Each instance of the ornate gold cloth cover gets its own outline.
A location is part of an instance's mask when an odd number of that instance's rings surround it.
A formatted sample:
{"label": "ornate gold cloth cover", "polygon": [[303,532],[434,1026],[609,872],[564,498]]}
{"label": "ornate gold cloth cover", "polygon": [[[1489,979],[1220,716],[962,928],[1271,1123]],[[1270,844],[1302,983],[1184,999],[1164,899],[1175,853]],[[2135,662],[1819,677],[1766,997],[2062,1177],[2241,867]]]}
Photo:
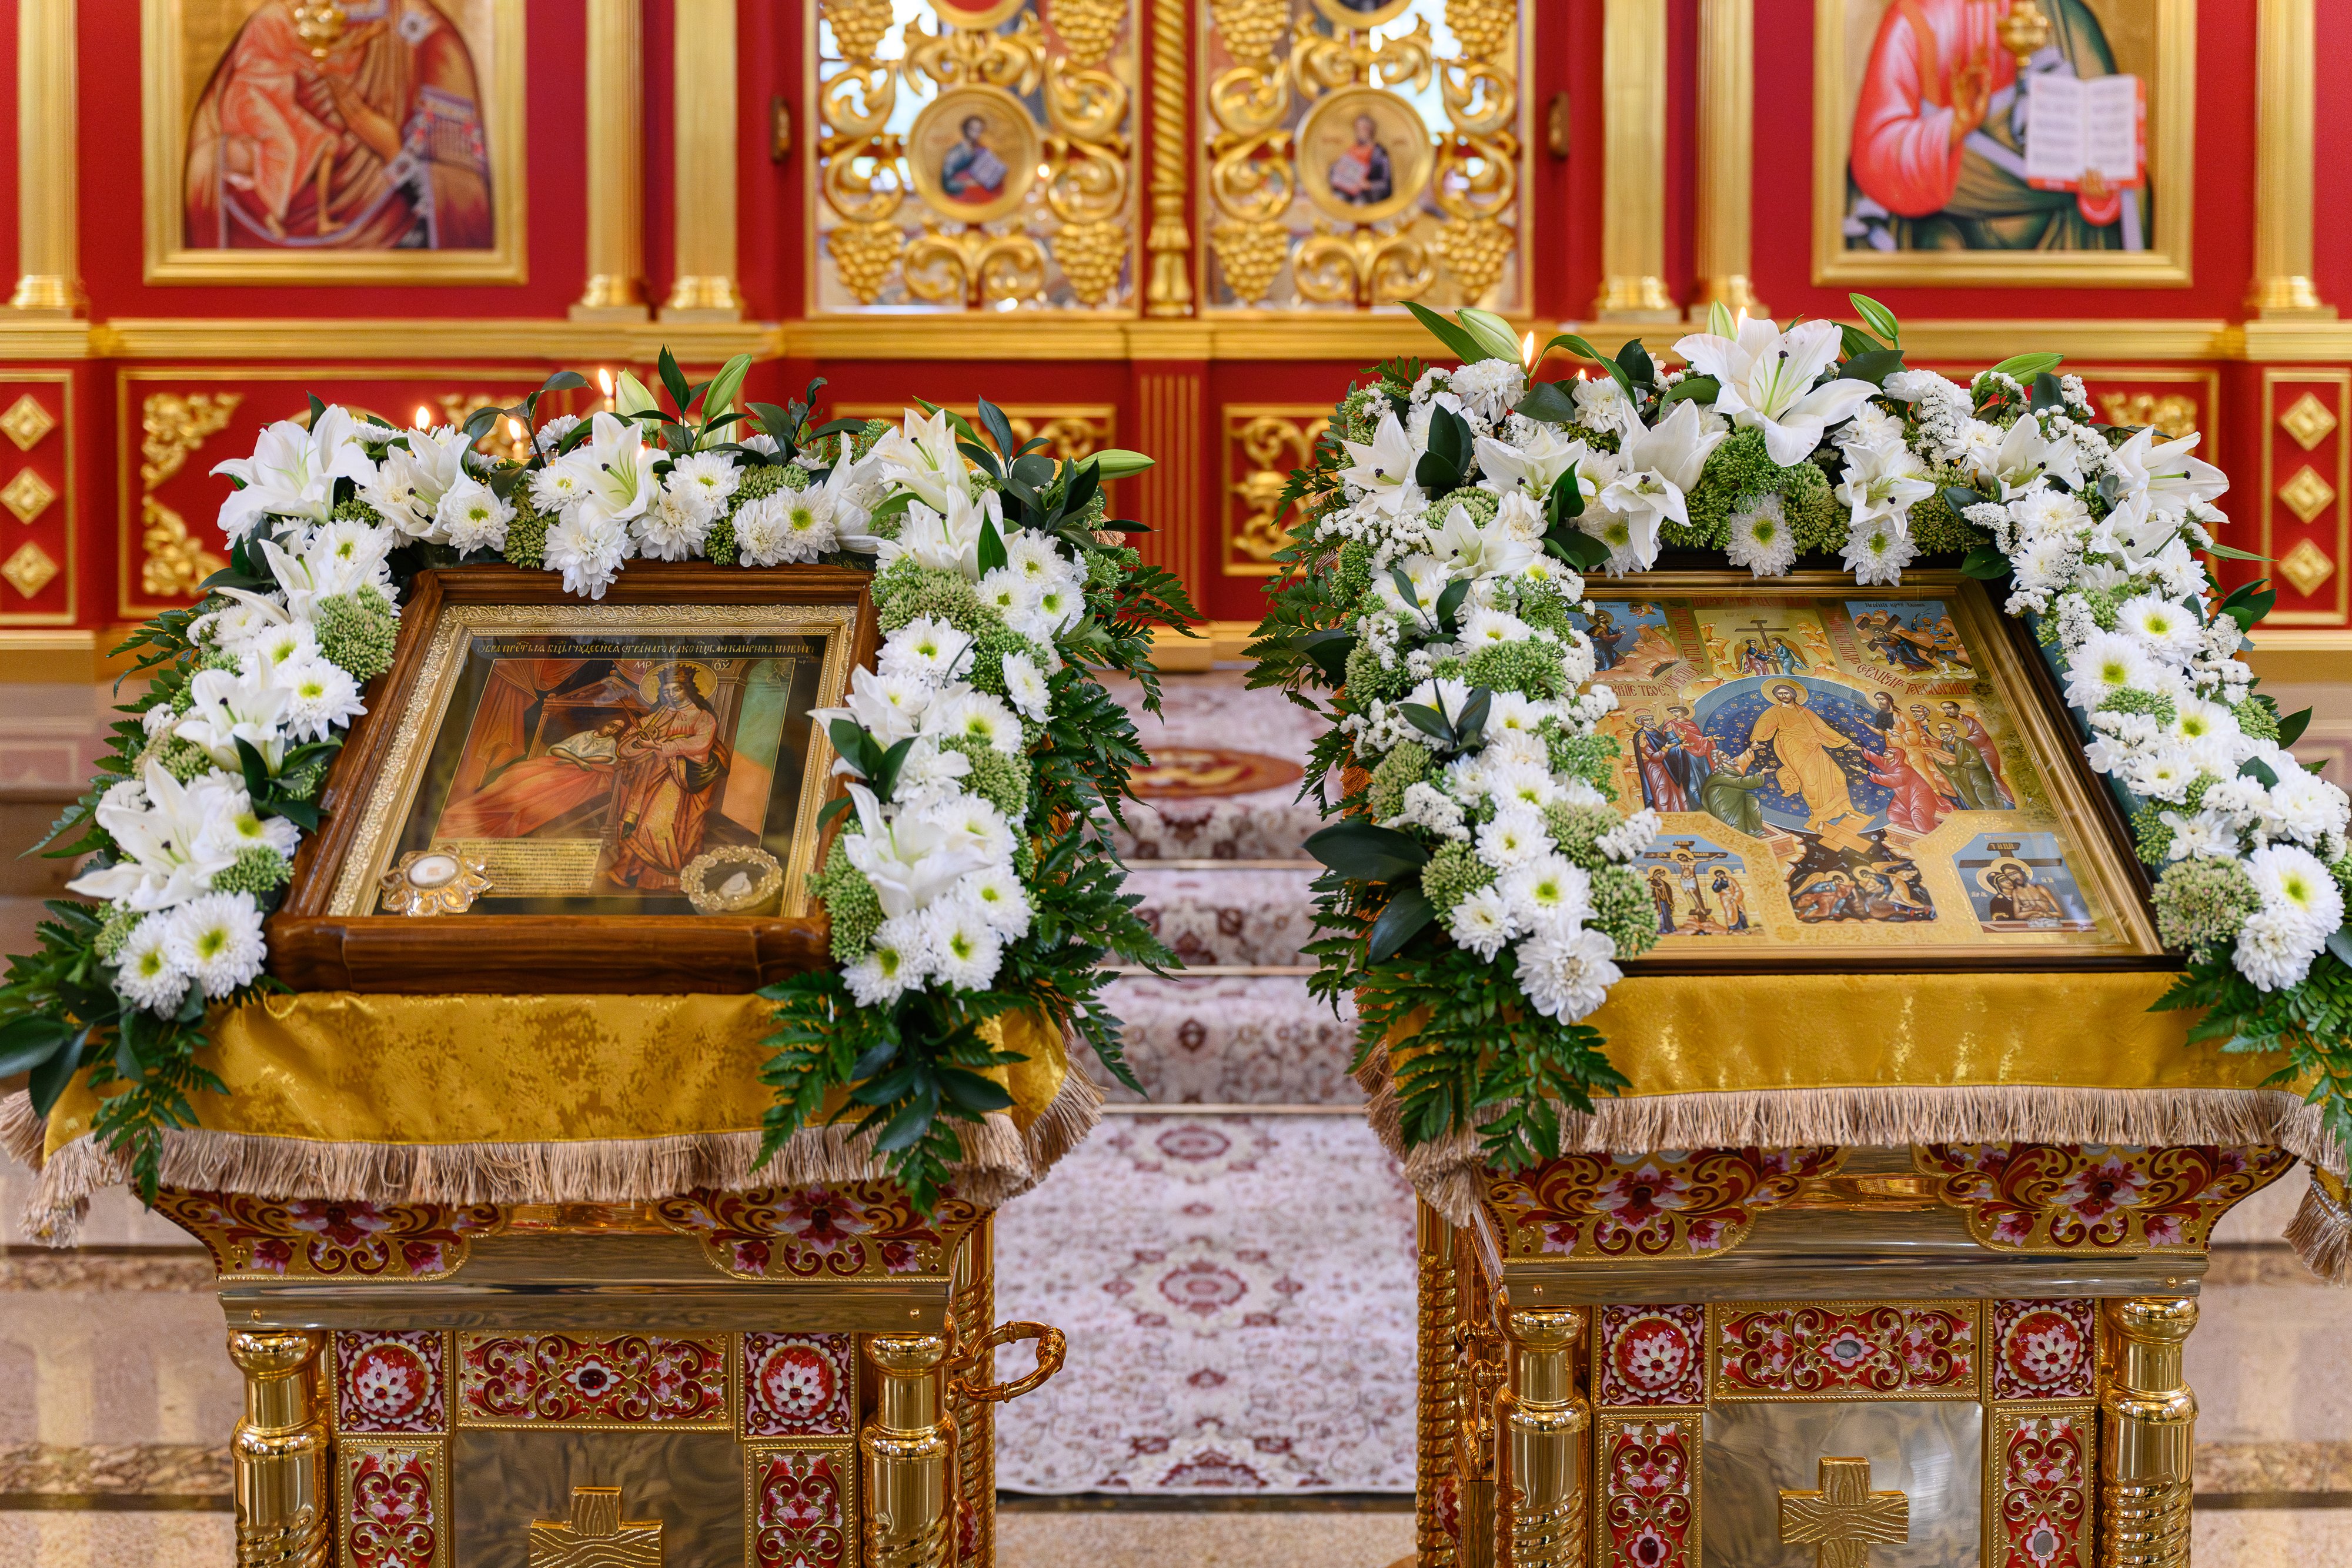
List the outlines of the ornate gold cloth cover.
{"label": "ornate gold cloth cover", "polygon": [[[199,1128],[164,1134],[163,1179],[172,1186],[387,1202],[491,1203],[636,1202],[688,1191],[877,1177],[881,1168],[844,1126],[804,1129],[755,1175],[761,1114],[772,1092],[758,1081],[771,1005],[753,996],[377,996],[305,992],[215,1014],[205,1061],[231,1094],[194,1096]],[[1096,1123],[1100,1100],[1085,1074],[1070,1071],[1060,1035],[1026,1014],[1005,1016],[1003,1043],[1029,1060],[992,1071],[1017,1103],[962,1131],[966,1152],[957,1190],[986,1209],[1027,1188]],[[7,1142],[43,1172],[37,1209],[62,1226],[89,1195],[124,1176],[89,1132],[100,1102],[78,1083],[37,1128],[21,1094],[5,1107]]]}

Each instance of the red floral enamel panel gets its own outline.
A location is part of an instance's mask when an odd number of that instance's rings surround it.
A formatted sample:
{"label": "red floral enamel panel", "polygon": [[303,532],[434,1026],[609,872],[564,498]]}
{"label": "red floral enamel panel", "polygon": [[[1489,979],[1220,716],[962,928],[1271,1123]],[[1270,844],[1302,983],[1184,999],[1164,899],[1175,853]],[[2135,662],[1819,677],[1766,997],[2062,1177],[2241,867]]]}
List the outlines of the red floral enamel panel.
{"label": "red floral enamel panel", "polygon": [[344,1561],[352,1568],[445,1568],[448,1558],[445,1476],[439,1473],[446,1458],[439,1443],[415,1446],[371,1445],[348,1449],[342,1454]]}
{"label": "red floral enamel panel", "polygon": [[842,1568],[853,1562],[854,1467],[852,1447],[845,1443],[837,1448],[754,1448],[749,1458],[752,1479],[751,1557],[755,1568]]}
{"label": "red floral enamel panel", "polygon": [[1996,1418],[1994,1439],[1998,1465],[1997,1563],[2003,1568],[2092,1568],[2088,1548],[2094,1410],[2088,1407],[2066,1412],[2000,1412]]}
{"label": "red floral enamel panel", "polygon": [[1512,1256],[1601,1262],[1622,1259],[1720,1255],[1746,1239],[1755,1217],[1789,1202],[1807,1177],[1834,1171],[1843,1155],[1834,1147],[1784,1149],[1721,1149],[1624,1156],[1602,1154],[1563,1155],[1517,1175],[1488,1177],[1484,1198]]}
{"label": "red floral enamel panel", "polygon": [[1598,1429],[1601,1493],[1595,1522],[1596,1568],[1697,1568],[1699,1561],[1697,1505],[1700,1427],[1696,1416],[1634,1421],[1603,1416]]}
{"label": "red floral enamel panel", "polygon": [[1704,1403],[1705,1345],[1705,1308],[1697,1303],[1653,1305],[1605,1305],[1599,1307],[1595,1336],[1595,1403],[1604,1406],[1695,1406]]}
{"label": "red floral enamel panel", "polygon": [[1713,1347],[1714,1397],[1720,1399],[1827,1398],[1975,1398],[1978,1391],[1977,1322],[1974,1304],[1883,1303],[1730,1305],[1715,1308]]}
{"label": "red floral enamel panel", "polygon": [[462,1425],[506,1427],[560,1425],[610,1428],[648,1426],[728,1427],[730,1423],[725,1340],[633,1334],[592,1340],[560,1334],[516,1335],[468,1332],[460,1334],[460,1421]]}
{"label": "red floral enamel panel", "polygon": [[753,1333],[743,1335],[744,1435],[754,1437],[852,1435],[855,1335]]}
{"label": "red floral enamel panel", "polygon": [[1941,1177],[1939,1197],[1965,1211],[1973,1238],[1986,1247],[2034,1252],[2200,1250],[2205,1247],[2211,1226],[2229,1207],[2285,1173],[2294,1156],[2272,1146],[2142,1146],[2021,1143],[1925,1145],[1915,1148],[1915,1166],[1922,1174]]}
{"label": "red floral enamel panel", "polygon": [[1994,1400],[2078,1399],[2093,1397],[2095,1303],[2088,1299],[1998,1301],[1992,1303],[1990,1365]]}
{"label": "red floral enamel panel", "polygon": [[379,1205],[362,1202],[264,1199],[246,1194],[166,1189],[158,1192],[156,1209],[206,1245],[220,1276],[322,1276],[351,1279],[428,1280],[444,1278],[464,1264],[471,1238],[496,1230],[501,1220],[496,1206]]}
{"label": "red floral enamel panel", "polygon": [[415,1332],[338,1331],[334,1336],[336,1427],[341,1433],[425,1434],[446,1432],[448,1427],[446,1380],[446,1337],[439,1331]]}
{"label": "red floral enamel panel", "polygon": [[791,1279],[891,1276],[941,1271],[950,1244],[980,1215],[976,1206],[944,1190],[927,1221],[896,1183],[861,1180],[828,1186],[722,1192],[701,1188],[654,1205],[664,1224],[700,1239],[712,1261],[728,1273],[747,1279]]}

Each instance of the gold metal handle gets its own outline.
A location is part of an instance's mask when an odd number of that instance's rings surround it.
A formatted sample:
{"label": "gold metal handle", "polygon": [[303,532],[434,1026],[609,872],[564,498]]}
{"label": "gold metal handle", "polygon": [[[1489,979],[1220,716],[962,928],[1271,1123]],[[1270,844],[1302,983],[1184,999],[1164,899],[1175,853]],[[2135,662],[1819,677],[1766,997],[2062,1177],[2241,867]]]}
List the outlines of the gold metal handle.
{"label": "gold metal handle", "polygon": [[[1062,1369],[1067,1347],[1063,1331],[1046,1324],[1017,1321],[997,1325],[966,1354],[960,1356],[950,1382],[950,1396],[983,1403],[1001,1403],[1015,1399],[1035,1390]],[[978,1383],[963,1374],[989,1352],[1025,1339],[1037,1341],[1037,1365],[1032,1373],[1011,1383]]]}

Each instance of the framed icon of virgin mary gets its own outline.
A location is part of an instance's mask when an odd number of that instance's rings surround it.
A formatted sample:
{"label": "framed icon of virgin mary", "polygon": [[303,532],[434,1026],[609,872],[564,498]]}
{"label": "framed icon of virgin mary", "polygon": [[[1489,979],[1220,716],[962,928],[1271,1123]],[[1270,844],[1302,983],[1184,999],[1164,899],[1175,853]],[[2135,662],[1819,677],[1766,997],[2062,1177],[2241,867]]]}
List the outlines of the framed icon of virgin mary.
{"label": "framed icon of virgin mary", "polygon": [[632,572],[595,604],[563,596],[545,575],[499,566],[425,573],[405,608],[399,655],[330,778],[327,823],[307,852],[272,936],[283,979],[305,988],[452,988],[513,989],[750,988],[816,959],[822,937],[804,887],[819,854],[821,810],[836,789],[830,743],[810,711],[835,704],[876,637],[863,573],[818,567],[752,577],[713,566],[650,566]]}

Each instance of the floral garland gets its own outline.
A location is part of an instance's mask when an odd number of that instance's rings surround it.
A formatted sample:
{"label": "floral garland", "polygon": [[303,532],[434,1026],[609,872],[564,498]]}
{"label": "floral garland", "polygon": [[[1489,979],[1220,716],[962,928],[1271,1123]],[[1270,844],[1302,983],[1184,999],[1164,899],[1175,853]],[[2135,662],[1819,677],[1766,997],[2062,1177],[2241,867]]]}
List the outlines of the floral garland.
{"label": "floral garland", "polygon": [[2309,715],[2283,717],[2237,654],[2274,597],[2257,583],[2221,597],[2200,556],[2252,559],[2215,542],[2224,476],[2190,454],[2198,440],[2101,424],[2056,354],[2021,355],[1962,385],[1903,363],[1899,323],[1877,301],[1853,297],[1867,328],[1715,319],[1675,346],[1687,368],[1661,370],[1635,340],[1607,359],[1574,335],[1552,340],[1604,373],[1532,381],[1507,324],[1485,311],[1415,312],[1461,363],[1453,371],[1393,361],[1349,392],[1288,497],[1305,508],[1252,651],[1257,685],[1330,692],[1310,788],[1339,776],[1339,821],[1308,842],[1329,872],[1318,883],[1318,994],[1358,998],[1360,1060],[1411,1034],[1391,1058],[1408,1143],[1475,1128],[1490,1162],[1516,1166],[1557,1152],[1559,1111],[1622,1085],[1588,1018],[1656,932],[1649,894],[1626,864],[1656,833],[1656,815],[1613,802],[1614,741],[1593,727],[1616,705],[1579,625],[1588,573],[1638,574],[1668,549],[1710,552],[1764,579],[1834,552],[1860,585],[1897,583],[1904,567],[1934,556],[1998,586],[2050,651],[2098,770],[2129,810],[2164,941],[2189,960],[2160,1008],[2204,1007],[2190,1039],[2286,1057],[2274,1081],[2305,1088],[2337,1137],[2352,1147],[2352,857],[2345,837],[2352,802],[2286,751]]}
{"label": "floral garland", "polygon": [[[1117,1019],[1099,1002],[1101,960],[1171,961],[1129,908],[1105,825],[1143,755],[1132,723],[1095,672],[1131,673],[1156,704],[1150,632],[1194,614],[1178,581],[1121,544],[1100,483],[1149,463],[1123,451],[1057,463],[982,399],[980,426],[927,403],[895,430],[877,421],[812,424],[811,402],[736,406],[749,356],[693,384],[662,353],[663,402],[625,372],[605,413],[539,418],[541,398],[587,385],[563,371],[516,408],[481,410],[461,426],[404,430],[313,400],[310,420],[268,426],[252,455],[216,466],[236,486],[220,512],[232,556],[196,607],[159,615],[128,640],[149,687],[127,706],[96,782],[43,841],[49,855],[92,857],[68,889],[98,903],[52,902],[37,954],[14,958],[0,994],[0,1075],[29,1071],[33,1110],[43,1118],[81,1070],[103,1101],[95,1129],[152,1195],[163,1129],[193,1126],[192,1093],[226,1091],[198,1060],[208,1007],[248,1000],[268,986],[264,920],[278,904],[301,838],[320,827],[319,789],[373,679],[391,668],[404,587],[425,567],[492,561],[561,573],[566,591],[599,599],[631,559],[767,567],[815,561],[867,568],[883,636],[877,670],[856,670],[845,706],[818,711],[852,784],[824,820],[855,804],[810,887],[828,912],[835,968],[793,977],[761,993],[778,1002],[762,1160],[843,1090],[891,1169],[927,1207],[962,1147],[954,1128],[1013,1103],[985,1070],[1022,1059],[983,1038],[991,1019],[1024,1009],[1080,1034],[1123,1079]],[[501,420],[530,441],[520,461],[481,449]]]}

